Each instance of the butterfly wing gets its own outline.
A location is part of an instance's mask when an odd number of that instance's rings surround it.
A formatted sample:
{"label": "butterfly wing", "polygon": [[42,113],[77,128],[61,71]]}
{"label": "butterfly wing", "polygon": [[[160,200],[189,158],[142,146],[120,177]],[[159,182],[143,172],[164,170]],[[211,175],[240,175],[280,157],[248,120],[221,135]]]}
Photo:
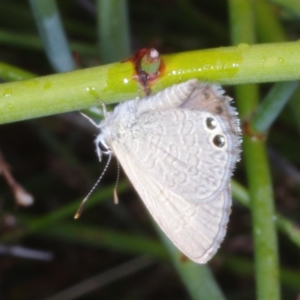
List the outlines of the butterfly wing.
{"label": "butterfly wing", "polygon": [[[232,171],[233,159],[231,153],[232,142],[225,129],[221,127],[220,121],[213,130],[207,129],[207,119],[212,116],[210,113],[193,110],[179,109],[171,109],[164,111],[154,111],[143,114],[136,118],[136,122],[126,133],[121,135],[117,141],[111,145],[117,157],[119,157],[115,150],[116,145],[130,153],[131,160],[137,164],[141,170],[151,176],[154,181],[158,181],[164,188],[169,190],[175,194],[190,202],[209,201],[217,196],[228,184]],[[213,144],[213,139],[220,134],[226,140],[226,144],[222,147],[218,147]]]}
{"label": "butterfly wing", "polygon": [[116,146],[115,151],[119,161],[128,177],[151,214],[160,227],[174,244],[178,247],[179,250],[192,260],[198,263],[206,263],[216,252],[226,233],[226,227],[230,212],[231,200],[229,187],[227,187],[216,197],[210,201],[197,203],[190,202],[168,189],[157,180],[155,180],[145,172],[145,170],[140,168],[140,165],[133,162],[131,156]]}
{"label": "butterfly wing", "polygon": [[107,142],[116,156],[137,191],[155,220],[166,234],[181,251],[191,259],[199,263],[204,263],[210,259],[218,248],[225,235],[231,205],[230,180],[232,170],[239,156],[240,141],[239,134],[239,123],[234,109],[229,106],[230,99],[224,95],[219,87],[199,83],[195,80],[182,85],[188,87],[182,95],[180,86],[168,89],[168,93],[164,92],[162,97],[158,96],[144,99],[139,102],[135,100],[121,105],[115,110],[107,125],[102,128],[102,134],[107,137]]}

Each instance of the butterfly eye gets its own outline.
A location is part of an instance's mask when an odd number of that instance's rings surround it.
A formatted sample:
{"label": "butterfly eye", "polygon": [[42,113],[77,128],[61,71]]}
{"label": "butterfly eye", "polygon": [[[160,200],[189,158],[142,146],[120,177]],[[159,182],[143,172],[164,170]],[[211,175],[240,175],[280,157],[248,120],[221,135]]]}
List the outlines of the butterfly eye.
{"label": "butterfly eye", "polygon": [[214,145],[220,148],[224,147],[225,143],[225,137],[222,135],[219,134],[217,135],[213,138],[213,141]]}
{"label": "butterfly eye", "polygon": [[101,153],[104,154],[110,154],[111,152],[111,150],[103,140],[101,140],[100,142],[99,140],[98,146],[100,150]]}
{"label": "butterfly eye", "polygon": [[209,116],[206,120],[206,125],[208,129],[212,130],[216,128],[217,126],[216,120],[214,118],[210,117]]}

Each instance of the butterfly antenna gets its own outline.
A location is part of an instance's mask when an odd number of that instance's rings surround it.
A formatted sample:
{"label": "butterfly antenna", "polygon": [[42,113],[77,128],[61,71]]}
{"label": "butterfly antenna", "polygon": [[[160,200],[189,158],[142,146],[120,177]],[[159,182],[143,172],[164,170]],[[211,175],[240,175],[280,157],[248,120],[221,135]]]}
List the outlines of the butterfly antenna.
{"label": "butterfly antenna", "polygon": [[117,163],[117,177],[116,182],[113,193],[114,197],[114,204],[118,204],[119,202],[118,196],[117,193],[117,187],[119,182],[120,174],[120,165],[118,160]]}
{"label": "butterfly antenna", "polygon": [[76,219],[78,219],[83,211],[84,205],[88,199],[99,183],[107,170],[111,160],[112,156],[112,154],[109,154],[109,157],[107,162],[102,173],[99,177],[98,179],[90,191],[87,195],[83,200],[76,213],[74,217]]}

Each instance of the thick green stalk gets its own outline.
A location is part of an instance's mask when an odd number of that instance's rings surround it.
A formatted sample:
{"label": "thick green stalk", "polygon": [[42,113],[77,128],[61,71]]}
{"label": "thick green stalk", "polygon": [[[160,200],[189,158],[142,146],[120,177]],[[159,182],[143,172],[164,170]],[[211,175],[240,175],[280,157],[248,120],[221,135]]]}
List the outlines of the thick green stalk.
{"label": "thick green stalk", "polygon": [[280,291],[278,258],[277,239],[275,227],[275,223],[274,198],[272,184],[266,151],[265,143],[262,141],[253,141],[252,137],[245,136],[244,141],[245,162],[246,164],[249,189],[251,200],[252,217],[253,225],[252,224],[255,250],[255,268],[257,291],[257,299],[280,299]]}
{"label": "thick green stalk", "polygon": [[[257,290],[257,299],[280,299],[280,292],[279,273],[278,258],[277,239],[274,221],[275,221],[274,200],[270,172],[267,158],[265,142],[263,140],[253,139],[253,136],[244,135],[243,148],[251,203],[255,257],[255,274]],[[243,42],[250,43],[255,43],[254,16],[254,7],[252,1],[242,0],[230,0],[230,13],[232,33],[232,40],[235,45]],[[247,86],[240,86],[236,88],[236,92],[237,102],[242,120],[245,121],[251,117],[257,106],[259,97],[257,85],[249,85]]]}
{"label": "thick green stalk", "polygon": [[[132,63],[128,62],[120,62],[103,66],[61,74],[41,77],[23,82],[4,83],[0,85],[0,124],[82,109],[100,104],[102,102],[107,104],[135,98],[141,90],[137,81],[133,80],[134,70]],[[202,80],[213,81],[222,84],[237,84],[253,82],[262,82],[292,80],[300,80],[300,62],[299,58],[300,48],[300,42],[254,45],[240,44],[239,46],[186,52],[163,56],[164,68],[161,72],[161,77],[152,86],[152,91],[156,92],[172,84],[195,78]]]}

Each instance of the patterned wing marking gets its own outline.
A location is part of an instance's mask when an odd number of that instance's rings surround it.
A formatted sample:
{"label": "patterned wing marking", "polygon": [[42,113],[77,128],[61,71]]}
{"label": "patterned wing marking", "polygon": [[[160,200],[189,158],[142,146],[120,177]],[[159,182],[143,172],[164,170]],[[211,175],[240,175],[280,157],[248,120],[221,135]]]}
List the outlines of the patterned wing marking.
{"label": "patterned wing marking", "polygon": [[125,172],[145,204],[147,208],[155,220],[171,241],[188,257],[192,260],[198,263],[206,263],[216,252],[224,238],[230,211],[231,202],[230,191],[228,187],[214,199],[208,202],[193,203],[188,201],[171,191],[159,182],[159,180],[155,180],[141,169],[124,150],[114,146],[117,156]]}
{"label": "patterned wing marking", "polygon": [[141,170],[151,176],[153,180],[160,182],[163,187],[168,189],[174,193],[191,202],[208,201],[215,198],[228,184],[231,175],[233,160],[230,159],[229,154],[233,146],[228,138],[224,147],[220,149],[211,145],[211,136],[223,131],[220,125],[212,133],[202,128],[207,117],[207,113],[202,113],[198,111],[194,111],[175,109],[177,110],[160,111],[144,114],[138,118],[136,123],[127,131],[126,136],[120,138],[113,143],[125,148],[130,154],[131,160],[138,164]]}

